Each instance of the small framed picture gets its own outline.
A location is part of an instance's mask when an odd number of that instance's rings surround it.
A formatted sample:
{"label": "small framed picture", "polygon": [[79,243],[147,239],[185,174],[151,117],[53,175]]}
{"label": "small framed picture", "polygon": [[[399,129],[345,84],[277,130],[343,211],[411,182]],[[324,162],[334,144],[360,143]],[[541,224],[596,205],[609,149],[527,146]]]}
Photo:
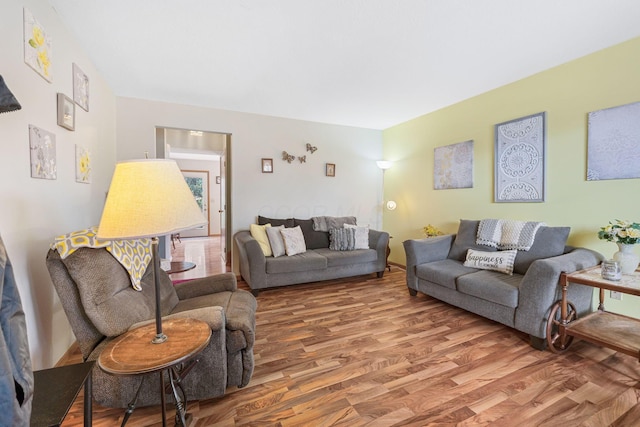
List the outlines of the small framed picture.
{"label": "small framed picture", "polygon": [[335,164],[329,163],[327,163],[326,166],[326,176],[331,177],[335,177]]}
{"label": "small framed picture", "polygon": [[221,176],[216,176],[216,181],[215,179],[216,184],[221,184]]}
{"label": "small framed picture", "polygon": [[262,158],[262,173],[272,173],[273,171],[273,159],[271,158]]}
{"label": "small framed picture", "polygon": [[74,131],[75,127],[75,105],[73,101],[68,97],[61,93],[57,93],[57,124],[69,130]]}

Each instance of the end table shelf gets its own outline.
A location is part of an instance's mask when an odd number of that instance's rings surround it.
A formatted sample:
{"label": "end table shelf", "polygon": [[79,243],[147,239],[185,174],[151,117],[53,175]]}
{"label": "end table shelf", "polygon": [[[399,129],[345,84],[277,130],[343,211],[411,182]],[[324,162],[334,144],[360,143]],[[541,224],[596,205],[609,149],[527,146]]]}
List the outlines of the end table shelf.
{"label": "end table shelf", "polygon": [[[601,267],[598,266],[572,273],[562,273],[560,281],[562,288],[562,299],[555,304],[551,311],[548,321],[547,339],[550,350],[556,352],[563,352],[570,346],[573,337],[582,339],[640,359],[640,319],[630,317],[605,311],[604,304],[605,289],[627,294],[640,296],[640,271],[636,271],[632,274],[626,275],[619,281],[606,280],[601,277]],[[567,299],[567,289],[570,283],[579,284],[599,288],[599,303],[598,310],[583,317],[578,320],[571,304]]]}

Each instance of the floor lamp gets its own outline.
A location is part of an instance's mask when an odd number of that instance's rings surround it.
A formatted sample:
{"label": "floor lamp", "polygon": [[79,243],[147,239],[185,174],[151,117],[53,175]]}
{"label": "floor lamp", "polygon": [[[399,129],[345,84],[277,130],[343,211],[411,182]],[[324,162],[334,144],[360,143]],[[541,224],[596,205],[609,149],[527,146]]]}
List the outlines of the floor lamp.
{"label": "floor lamp", "polygon": [[156,335],[152,342],[158,344],[166,341],[167,337],[162,330],[159,284],[160,261],[158,251],[158,236],[167,235],[204,225],[207,221],[197,203],[175,161],[160,159],[145,159],[117,163],[113,176],[97,234],[97,239],[108,240],[128,240],[144,238],[152,238],[152,257],[154,277],[156,312]]}

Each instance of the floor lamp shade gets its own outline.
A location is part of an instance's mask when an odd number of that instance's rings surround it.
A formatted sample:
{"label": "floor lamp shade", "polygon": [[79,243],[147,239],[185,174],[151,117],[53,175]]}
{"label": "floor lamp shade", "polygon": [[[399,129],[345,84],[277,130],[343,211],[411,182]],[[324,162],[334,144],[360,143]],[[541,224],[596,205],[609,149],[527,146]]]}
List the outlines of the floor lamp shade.
{"label": "floor lamp shade", "polygon": [[107,240],[131,239],[162,236],[205,225],[207,221],[197,203],[175,161],[160,159],[144,159],[117,163],[100,223],[97,238]]}

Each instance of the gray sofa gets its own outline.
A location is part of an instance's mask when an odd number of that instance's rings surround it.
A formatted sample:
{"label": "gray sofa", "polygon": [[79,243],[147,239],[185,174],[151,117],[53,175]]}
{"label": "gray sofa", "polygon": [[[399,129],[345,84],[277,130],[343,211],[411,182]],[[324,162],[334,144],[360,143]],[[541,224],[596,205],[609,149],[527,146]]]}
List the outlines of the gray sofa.
{"label": "gray sofa", "polygon": [[[417,240],[408,240],[403,243],[406,254],[406,282],[412,297],[420,292],[529,334],[532,346],[543,350],[546,344],[546,326],[551,307],[560,297],[559,277],[562,272],[571,272],[597,265],[604,259],[601,254],[588,249],[565,246],[570,227],[541,227],[537,231],[533,245],[529,251],[518,251],[512,275],[490,270],[472,268],[463,266],[468,249],[493,251],[497,249],[475,243],[479,221],[461,220],[457,234]],[[569,299],[575,306],[579,317],[592,310],[592,288],[579,285],[570,285],[569,290]]]}
{"label": "gray sofa", "polygon": [[329,232],[314,231],[312,219],[274,219],[259,217],[258,223],[289,227],[301,226],[307,250],[303,253],[291,256],[265,256],[258,243],[252,236],[249,230],[242,230],[235,233],[234,239],[239,257],[240,274],[250,287],[256,297],[261,289],[327,280],[376,273],[381,278],[387,265],[387,251],[389,240],[389,233],[369,229],[369,249],[362,249],[343,251],[329,250]]}

